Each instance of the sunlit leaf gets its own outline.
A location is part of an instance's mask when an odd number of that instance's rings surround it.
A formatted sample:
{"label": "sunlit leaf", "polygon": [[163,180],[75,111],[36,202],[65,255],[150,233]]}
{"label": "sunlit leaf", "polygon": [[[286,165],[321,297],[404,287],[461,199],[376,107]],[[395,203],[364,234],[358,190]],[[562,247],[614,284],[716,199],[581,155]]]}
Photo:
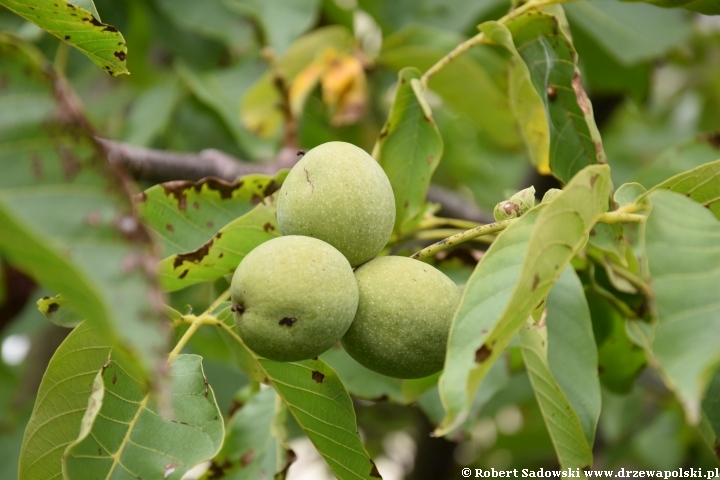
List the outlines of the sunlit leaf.
{"label": "sunlit leaf", "polygon": [[471,399],[490,368],[531,313],[545,297],[572,257],[586,243],[589,233],[597,218],[606,210],[610,191],[609,167],[605,166],[590,166],[581,171],[552,202],[542,204],[526,213],[499,235],[480,262],[465,288],[461,304],[453,319],[444,371],[439,383],[441,395],[447,414],[437,433],[444,434],[456,428],[467,416]]}
{"label": "sunlit leaf", "polygon": [[717,268],[720,262],[720,223],[707,209],[680,194],[659,190],[647,196],[653,207],[644,226],[643,237],[653,292],[653,310],[656,320],[652,337],[646,339],[651,361],[660,371],[667,385],[679,398],[691,423],[700,421],[700,402],[704,391],[720,360],[717,347],[720,342],[720,272]]}
{"label": "sunlit leaf", "polygon": [[422,214],[428,187],[433,173],[440,161],[443,150],[443,143],[429,107],[425,101],[419,79],[421,75],[418,69],[407,68],[400,71],[394,102],[387,121],[381,132],[373,154],[387,174],[394,191],[396,208],[395,231],[402,231]]}
{"label": "sunlit leaf", "polygon": [[[64,83],[42,68],[41,57],[33,47],[11,41],[0,35],[0,76],[8,87],[0,90],[0,111],[14,111],[15,122],[0,129],[0,231],[0,248],[4,257],[55,293],[62,294],[71,308],[78,316],[109,328],[114,336],[142,362],[147,372],[154,372],[163,360],[168,338],[159,319],[161,297],[154,276],[155,257],[150,236],[133,214],[129,191],[132,187],[123,175],[111,167],[102,149],[94,140],[85,119],[71,102],[72,94]],[[63,99],[63,104],[56,104],[55,98]]]}
{"label": "sunlit leaf", "polygon": [[545,104],[550,130],[549,162],[552,173],[563,182],[567,182],[585,166],[600,163],[607,163],[601,139],[594,120],[591,102],[585,92],[577,65],[577,55],[570,40],[565,36],[556,17],[543,13],[534,13],[518,17],[507,24],[518,52],[528,66],[533,85]]}
{"label": "sunlit leaf", "polygon": [[62,295],[56,295],[58,296],[50,297],[46,296],[38,300],[37,303],[38,310],[49,320],[56,325],[63,327],[72,328],[76,327],[83,319],[79,317],[68,307],[68,303]]}
{"label": "sunlit leaf", "polygon": [[132,370],[128,371],[126,363],[113,351],[108,360],[96,374],[86,412],[82,419],[79,437],[67,447],[63,456],[63,474],[68,478],[110,478],[129,475],[136,478],[160,478],[178,480],[194,466],[213,457],[221,447],[224,434],[224,424],[211,387],[207,383],[202,367],[202,357],[195,355],[180,355],[170,360],[170,408],[164,411],[154,404],[146,386],[133,377]]}
{"label": "sunlit leaf", "polygon": [[129,73],[126,67],[127,48],[122,35],[114,26],[102,23],[92,13],[81,6],[62,0],[0,0],[0,4],[29,21],[34,23],[82,52],[105,71],[112,76]]}
{"label": "sunlit leaf", "polygon": [[716,218],[720,218],[720,160],[705,164],[691,170],[678,174],[659,184],[654,187],[640,199],[646,198],[656,191],[667,190],[685,195],[708,209],[714,214]]}
{"label": "sunlit leaf", "polygon": [[201,246],[223,227],[245,215],[262,202],[262,199],[271,194],[279,188],[287,172],[284,171],[275,176],[261,175],[248,175],[233,183],[229,183],[219,179],[209,178],[197,182],[185,181],[176,181],[159,184],[150,188],[136,197],[136,205],[146,224],[162,242],[166,256],[193,250]]}

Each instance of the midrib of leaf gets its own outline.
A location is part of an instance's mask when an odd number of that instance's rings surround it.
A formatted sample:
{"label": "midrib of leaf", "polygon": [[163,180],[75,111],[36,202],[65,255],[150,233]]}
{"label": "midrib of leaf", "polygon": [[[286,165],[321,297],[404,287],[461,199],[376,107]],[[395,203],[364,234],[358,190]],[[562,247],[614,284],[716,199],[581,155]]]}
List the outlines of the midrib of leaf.
{"label": "midrib of leaf", "polygon": [[109,480],[116,466],[119,464],[123,466],[127,471],[127,468],[122,464],[121,459],[122,452],[129,441],[134,427],[147,404],[149,400],[149,394],[146,394],[142,401],[140,403],[137,412],[129,424],[124,438],[120,445],[119,449],[113,454],[109,456],[113,458],[113,462],[104,480]]}

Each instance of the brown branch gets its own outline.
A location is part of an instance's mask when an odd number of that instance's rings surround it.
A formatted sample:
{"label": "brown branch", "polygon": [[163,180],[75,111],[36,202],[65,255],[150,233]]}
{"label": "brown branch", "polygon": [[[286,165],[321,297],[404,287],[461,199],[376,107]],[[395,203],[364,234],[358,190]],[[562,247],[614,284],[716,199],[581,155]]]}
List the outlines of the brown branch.
{"label": "brown branch", "polygon": [[147,180],[161,182],[173,180],[189,180],[196,181],[206,177],[215,177],[231,182],[242,176],[255,173],[266,174],[274,174],[284,168],[290,168],[300,159],[295,150],[287,148],[282,149],[276,159],[272,162],[263,164],[242,161],[221,151],[214,149],[205,149],[198,153],[183,153],[166,151],[131,145],[116,141],[98,138],[98,142],[106,149],[110,162],[122,165],[137,178]]}
{"label": "brown branch", "polygon": [[[291,168],[301,157],[295,149],[286,147],[281,150],[276,159],[268,163],[257,163],[247,162],[215,149],[207,149],[197,153],[183,153],[166,151],[131,145],[125,143],[95,137],[107,152],[110,161],[123,166],[137,178],[157,182],[165,182],[173,180],[186,180],[197,181],[206,177],[215,177],[231,182],[242,176],[250,174],[274,174],[284,168]],[[490,214],[479,209],[474,202],[466,199],[453,190],[431,184],[427,194],[427,201],[441,204],[440,214],[446,217],[452,217],[480,223],[490,223],[494,220]]]}

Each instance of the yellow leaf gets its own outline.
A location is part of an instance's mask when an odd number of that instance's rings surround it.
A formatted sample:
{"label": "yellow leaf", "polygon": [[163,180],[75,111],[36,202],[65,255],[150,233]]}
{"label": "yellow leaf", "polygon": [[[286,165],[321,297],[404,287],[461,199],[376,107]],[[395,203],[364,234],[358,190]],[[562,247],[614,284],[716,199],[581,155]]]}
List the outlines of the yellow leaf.
{"label": "yellow leaf", "polygon": [[334,59],[329,65],[327,71],[322,78],[323,101],[330,109],[333,114],[331,121],[332,125],[344,125],[353,123],[360,119],[364,113],[367,103],[367,82],[363,66],[359,59],[351,55],[344,55]]}

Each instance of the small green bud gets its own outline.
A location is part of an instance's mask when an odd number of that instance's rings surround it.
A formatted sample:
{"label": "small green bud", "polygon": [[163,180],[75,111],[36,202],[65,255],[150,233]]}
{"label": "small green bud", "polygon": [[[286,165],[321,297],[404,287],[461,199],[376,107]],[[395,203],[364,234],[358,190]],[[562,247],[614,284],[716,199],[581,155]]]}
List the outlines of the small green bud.
{"label": "small green bud", "polygon": [[508,200],[498,203],[494,209],[493,214],[496,221],[511,219],[519,217],[535,206],[535,188],[531,186],[516,193]]}

